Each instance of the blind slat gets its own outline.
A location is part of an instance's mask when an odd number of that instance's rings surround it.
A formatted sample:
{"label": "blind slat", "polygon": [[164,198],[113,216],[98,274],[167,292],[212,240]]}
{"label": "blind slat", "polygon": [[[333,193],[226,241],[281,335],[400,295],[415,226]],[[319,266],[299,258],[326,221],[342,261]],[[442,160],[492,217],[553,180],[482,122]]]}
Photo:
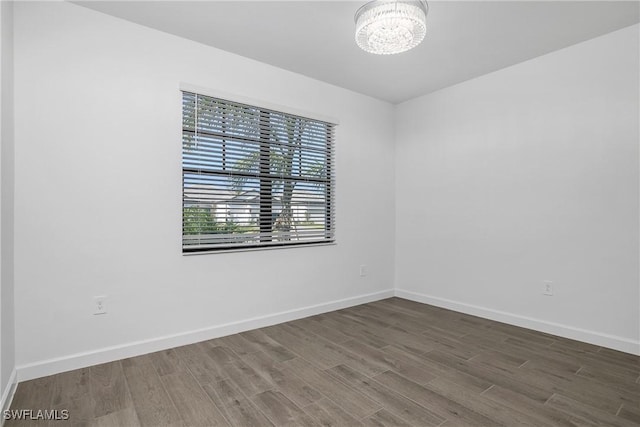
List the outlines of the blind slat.
{"label": "blind slat", "polygon": [[250,248],[283,247],[308,244],[331,243],[335,241],[334,170],[334,124],[285,113],[237,103],[183,90],[183,224],[183,253]]}

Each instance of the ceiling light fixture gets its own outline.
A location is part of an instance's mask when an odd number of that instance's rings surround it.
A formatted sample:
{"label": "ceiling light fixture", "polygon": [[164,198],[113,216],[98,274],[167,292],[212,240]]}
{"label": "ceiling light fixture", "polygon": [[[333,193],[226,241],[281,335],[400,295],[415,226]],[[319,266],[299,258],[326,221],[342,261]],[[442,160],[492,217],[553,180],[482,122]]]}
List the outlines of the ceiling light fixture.
{"label": "ceiling light fixture", "polygon": [[381,55],[401,53],[418,45],[424,38],[426,31],[426,19],[428,8],[426,1],[376,0],[363,5],[355,14],[356,30],[356,41],[359,47],[368,52]]}

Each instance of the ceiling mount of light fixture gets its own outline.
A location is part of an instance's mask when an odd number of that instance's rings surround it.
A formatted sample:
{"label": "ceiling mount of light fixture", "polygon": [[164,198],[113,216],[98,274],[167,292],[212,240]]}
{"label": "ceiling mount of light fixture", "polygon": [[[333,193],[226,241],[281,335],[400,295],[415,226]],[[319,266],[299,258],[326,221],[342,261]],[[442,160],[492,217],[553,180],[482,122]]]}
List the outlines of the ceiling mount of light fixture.
{"label": "ceiling mount of light fixture", "polygon": [[428,11],[427,1],[381,0],[375,0],[364,5],[355,13],[356,33],[355,38],[359,47],[368,52],[382,55],[400,53],[408,50],[418,45],[424,38],[426,31],[426,18]]}

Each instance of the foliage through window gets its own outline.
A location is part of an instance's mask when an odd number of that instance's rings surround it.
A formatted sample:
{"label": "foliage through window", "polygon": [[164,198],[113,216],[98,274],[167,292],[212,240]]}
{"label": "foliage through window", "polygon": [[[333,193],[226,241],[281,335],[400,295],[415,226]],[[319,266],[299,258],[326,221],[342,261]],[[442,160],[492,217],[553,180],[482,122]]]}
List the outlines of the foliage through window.
{"label": "foliage through window", "polygon": [[183,253],[227,249],[284,246],[334,242],[333,124],[280,112],[242,104],[185,91],[183,97],[182,165],[183,169]]}

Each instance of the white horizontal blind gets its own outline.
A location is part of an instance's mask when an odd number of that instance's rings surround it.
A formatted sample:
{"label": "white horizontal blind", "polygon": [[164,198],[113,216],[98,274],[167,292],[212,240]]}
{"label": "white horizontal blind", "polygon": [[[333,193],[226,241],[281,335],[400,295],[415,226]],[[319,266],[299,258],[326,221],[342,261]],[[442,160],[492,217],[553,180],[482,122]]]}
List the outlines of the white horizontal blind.
{"label": "white horizontal blind", "polygon": [[183,253],[234,249],[299,245],[334,242],[335,193],[334,192],[334,125],[329,123],[189,92],[183,90],[183,222]]}

